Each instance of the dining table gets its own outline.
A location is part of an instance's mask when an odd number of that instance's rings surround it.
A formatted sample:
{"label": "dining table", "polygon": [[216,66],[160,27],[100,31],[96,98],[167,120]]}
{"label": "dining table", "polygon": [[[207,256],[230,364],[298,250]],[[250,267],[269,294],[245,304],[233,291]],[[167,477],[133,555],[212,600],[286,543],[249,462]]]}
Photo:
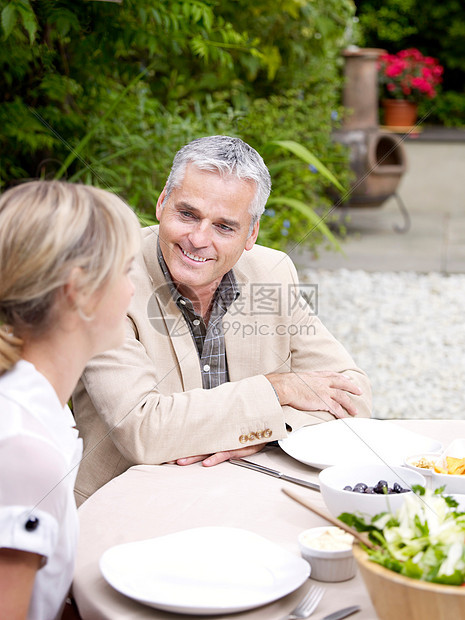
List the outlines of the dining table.
{"label": "dining table", "polygon": [[[283,489],[288,489],[322,510],[326,509],[321,493],[262,473],[241,467],[226,461],[216,466],[206,467],[199,462],[185,467],[174,464],[133,466],[95,492],[79,509],[80,533],[73,586],[73,594],[82,620],[143,620],[194,620],[198,618],[241,620],[280,620],[293,609],[312,585],[317,583],[325,587],[325,594],[312,618],[318,620],[343,607],[359,604],[361,610],[353,616],[359,620],[375,620],[377,616],[360,573],[348,581],[320,583],[309,577],[295,590],[276,600],[252,609],[231,613],[195,615],[162,610],[138,602],[122,594],[111,586],[102,575],[99,563],[103,552],[116,545],[155,538],[194,528],[216,526],[242,529],[256,534],[300,557],[298,536],[304,529],[328,525],[327,521],[283,493]],[[276,444],[267,447],[246,459],[295,477],[318,483],[319,470],[293,458]],[[445,447],[458,437],[465,437],[465,420],[412,419],[388,421],[403,428],[438,441]],[[243,561],[245,567],[253,551],[244,540]]]}

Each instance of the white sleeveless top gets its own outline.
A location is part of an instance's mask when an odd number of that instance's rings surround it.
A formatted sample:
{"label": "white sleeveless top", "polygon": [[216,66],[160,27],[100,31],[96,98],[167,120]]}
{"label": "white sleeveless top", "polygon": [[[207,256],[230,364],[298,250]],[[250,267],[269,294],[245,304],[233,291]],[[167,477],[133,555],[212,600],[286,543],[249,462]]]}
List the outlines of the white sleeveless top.
{"label": "white sleeveless top", "polygon": [[31,363],[21,360],[12,369],[0,377],[0,546],[36,553],[43,556],[43,565],[37,572],[28,616],[28,620],[52,620],[59,618],[72,581],[75,554],[78,535],[78,520],[73,490],[78,467],[82,454],[82,442],[74,425],[74,419],[67,405],[63,408],[51,384]]}

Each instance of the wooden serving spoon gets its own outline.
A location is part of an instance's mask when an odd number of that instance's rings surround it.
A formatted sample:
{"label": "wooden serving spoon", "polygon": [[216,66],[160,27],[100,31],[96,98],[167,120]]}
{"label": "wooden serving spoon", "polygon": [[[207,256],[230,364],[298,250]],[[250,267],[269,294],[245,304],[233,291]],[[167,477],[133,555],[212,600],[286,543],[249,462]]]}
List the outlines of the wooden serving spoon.
{"label": "wooden serving spoon", "polygon": [[287,489],[282,488],[283,493],[321,517],[337,527],[352,535],[356,540],[372,550],[378,548],[369,540],[367,535],[358,532],[354,529],[339,520],[334,518],[326,512],[322,511],[307,500]]}

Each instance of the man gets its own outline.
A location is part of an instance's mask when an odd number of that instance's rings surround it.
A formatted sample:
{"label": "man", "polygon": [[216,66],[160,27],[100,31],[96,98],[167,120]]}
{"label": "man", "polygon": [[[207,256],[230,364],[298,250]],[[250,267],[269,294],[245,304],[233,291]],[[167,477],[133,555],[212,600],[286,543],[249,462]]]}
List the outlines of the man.
{"label": "man", "polygon": [[368,380],[341,345],[328,332],[299,295],[296,270],[286,254],[255,245],[260,219],[271,189],[269,173],[259,153],[240,140],[221,135],[195,140],[177,152],[169,178],[155,208],[160,227],[144,228],[142,250],[132,275],[136,291],[128,316],[127,337],[123,347],[91,360],[73,397],[75,419],[84,441],[84,455],[75,490],[80,503],[99,487],[134,464],[158,464],[172,461],[184,466],[202,460],[206,466],[259,451],[267,442],[286,437],[288,431],[302,426],[341,417],[370,415],[370,390]]}

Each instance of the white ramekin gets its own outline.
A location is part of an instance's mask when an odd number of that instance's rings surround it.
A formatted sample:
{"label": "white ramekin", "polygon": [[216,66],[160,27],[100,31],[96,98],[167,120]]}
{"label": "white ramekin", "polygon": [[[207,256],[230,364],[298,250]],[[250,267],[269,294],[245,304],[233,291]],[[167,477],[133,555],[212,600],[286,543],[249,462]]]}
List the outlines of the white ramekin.
{"label": "white ramekin", "polygon": [[355,576],[357,569],[357,564],[352,552],[352,548],[341,550],[325,550],[315,549],[305,544],[304,539],[308,539],[308,537],[317,537],[332,526],[325,526],[308,529],[302,532],[298,538],[299,545],[302,557],[311,565],[311,578],[319,581],[330,582],[337,582],[349,580]]}

